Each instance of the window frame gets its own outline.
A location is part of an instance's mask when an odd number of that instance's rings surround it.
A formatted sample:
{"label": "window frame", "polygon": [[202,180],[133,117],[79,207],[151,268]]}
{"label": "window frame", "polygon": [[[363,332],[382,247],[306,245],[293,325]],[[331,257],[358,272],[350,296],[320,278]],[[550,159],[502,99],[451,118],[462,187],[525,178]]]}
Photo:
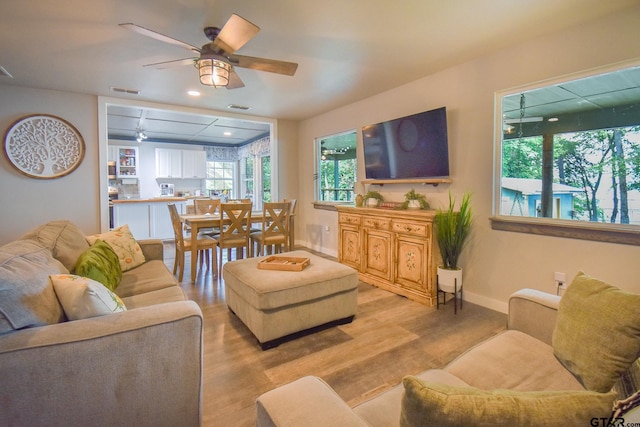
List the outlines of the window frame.
{"label": "window frame", "polygon": [[511,216],[501,214],[501,187],[502,171],[503,113],[502,98],[520,93],[575,80],[640,66],[640,60],[634,60],[593,69],[504,90],[498,91],[494,94],[494,144],[492,208],[492,215],[489,219],[493,230],[507,231],[540,235],[640,246],[640,226],[631,224],[617,224],[548,218]]}
{"label": "window frame", "polygon": [[354,148],[356,152],[354,176],[354,186],[357,181],[357,173],[358,165],[357,158],[359,133],[357,129],[350,129],[343,131],[334,133],[314,138],[314,146],[315,160],[314,165],[315,171],[314,176],[315,186],[314,184],[315,200],[314,204],[317,208],[320,205],[326,205],[330,206],[355,203],[355,189],[352,188],[353,196],[353,200],[348,201],[332,200],[322,200],[322,192],[321,167],[320,163],[322,155],[321,150],[321,144],[323,140],[330,138],[344,136],[342,135],[354,134],[355,138],[354,144]]}

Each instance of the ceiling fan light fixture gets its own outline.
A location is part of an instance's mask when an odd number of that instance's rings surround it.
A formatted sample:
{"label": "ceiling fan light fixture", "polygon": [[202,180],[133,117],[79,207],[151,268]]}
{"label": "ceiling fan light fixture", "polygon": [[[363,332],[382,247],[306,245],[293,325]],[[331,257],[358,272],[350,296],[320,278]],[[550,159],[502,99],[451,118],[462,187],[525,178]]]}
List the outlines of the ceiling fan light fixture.
{"label": "ceiling fan light fixture", "polygon": [[202,58],[195,62],[195,66],[198,70],[201,84],[217,88],[220,87],[226,87],[229,82],[229,76],[231,69],[231,65],[228,63],[219,59],[213,58]]}

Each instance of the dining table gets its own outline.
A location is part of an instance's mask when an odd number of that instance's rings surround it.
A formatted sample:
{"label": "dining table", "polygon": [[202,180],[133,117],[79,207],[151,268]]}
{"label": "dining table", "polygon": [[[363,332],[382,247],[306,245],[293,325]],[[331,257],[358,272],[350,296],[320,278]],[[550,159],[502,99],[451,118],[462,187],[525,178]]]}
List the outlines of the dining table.
{"label": "dining table", "polygon": [[[221,228],[221,217],[219,213],[213,214],[184,214],[180,215],[180,221],[191,229],[191,279],[194,283],[196,276],[196,263],[192,261],[197,259],[197,238],[199,230],[210,228]],[[295,214],[290,214],[289,219],[289,249],[293,249],[295,240],[294,233],[294,220]],[[250,224],[262,223],[263,219],[263,211],[251,211],[250,220]],[[267,215],[267,220],[270,218]]]}

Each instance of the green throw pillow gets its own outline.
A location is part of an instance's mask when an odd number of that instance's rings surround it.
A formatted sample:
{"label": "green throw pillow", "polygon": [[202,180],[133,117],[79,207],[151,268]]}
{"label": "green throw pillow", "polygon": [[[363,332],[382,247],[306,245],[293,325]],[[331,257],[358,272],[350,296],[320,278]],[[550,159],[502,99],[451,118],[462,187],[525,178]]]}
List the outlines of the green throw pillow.
{"label": "green throw pillow", "polygon": [[122,271],[118,257],[109,244],[101,240],[97,240],[91,247],[81,254],[75,267],[75,274],[81,276],[90,278],[101,283],[114,292],[122,277]]}
{"label": "green throw pillow", "polygon": [[450,426],[495,426],[499,425],[510,426],[541,426],[550,427],[554,426],[583,425],[588,426],[593,418],[606,418],[611,416],[615,393],[611,392],[606,394],[587,391],[551,391],[521,392],[505,390],[484,391],[471,387],[462,387],[436,383],[426,383],[415,377],[409,376],[403,379],[405,391],[402,399],[400,427],[433,426],[445,427]]}
{"label": "green throw pillow", "polygon": [[640,354],[640,295],[628,293],[580,272],[574,279],[560,301],[556,325],[552,338],[552,344],[555,356],[589,391],[608,392],[624,372],[627,371]]}

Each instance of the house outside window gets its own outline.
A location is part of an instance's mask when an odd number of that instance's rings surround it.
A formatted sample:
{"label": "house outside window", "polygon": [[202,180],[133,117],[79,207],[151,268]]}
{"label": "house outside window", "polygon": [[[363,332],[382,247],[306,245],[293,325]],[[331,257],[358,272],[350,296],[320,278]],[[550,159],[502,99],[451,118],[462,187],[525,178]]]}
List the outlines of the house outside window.
{"label": "house outside window", "polygon": [[502,216],[558,219],[576,222],[640,225],[640,69],[638,65],[549,85],[520,90],[500,97],[500,160],[496,213]]}
{"label": "house outside window", "polygon": [[354,201],[354,193],[353,189],[356,178],[356,131],[351,131],[342,133],[316,139],[318,158],[317,200],[331,202],[349,202]]}

